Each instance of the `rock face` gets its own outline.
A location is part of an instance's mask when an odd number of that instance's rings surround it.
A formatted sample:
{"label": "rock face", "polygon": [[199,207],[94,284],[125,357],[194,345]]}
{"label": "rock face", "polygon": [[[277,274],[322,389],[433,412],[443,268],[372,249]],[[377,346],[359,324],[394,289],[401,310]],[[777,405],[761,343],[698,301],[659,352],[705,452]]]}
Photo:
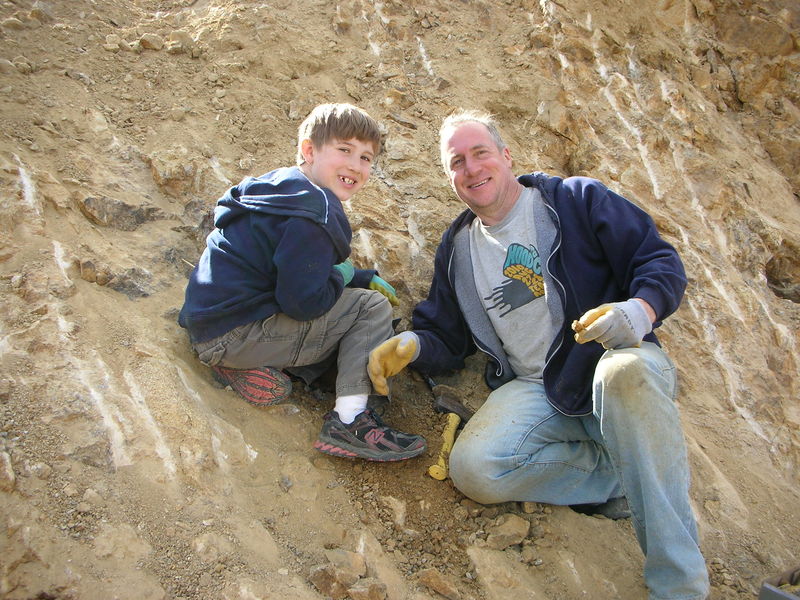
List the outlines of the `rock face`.
{"label": "rock face", "polygon": [[[4,308],[0,320],[0,596],[6,598],[389,598],[645,598],[641,556],[629,525],[530,503],[483,507],[424,474],[436,457],[443,419],[433,411],[427,386],[407,372],[395,378],[388,422],[428,436],[431,455],[401,465],[364,465],[317,455],[309,447],[333,399],[329,390],[296,389],[289,404],[258,411],[215,384],[175,322],[187,275],[199,256],[215,199],[239,179],[293,163],[297,125],[314,105],[330,101],[356,102],[384,124],[388,140],[370,182],[349,204],[356,265],[375,268],[398,289],[403,329],[414,305],[426,295],[435,249],[445,226],[463,209],[440,172],[437,135],[438,123],[457,106],[495,113],[519,171],[594,176],[647,210],[684,259],[690,280],[684,304],[658,331],[681,374],[680,406],[693,468],[692,495],[716,598],[751,598],[764,578],[796,566],[800,529],[800,376],[797,332],[800,320],[800,10],[794,0],[669,0],[617,1],[483,0],[447,4],[436,0],[369,2],[189,0],[0,1],[0,191],[0,283]],[[474,408],[486,397],[480,356],[446,380]]]}

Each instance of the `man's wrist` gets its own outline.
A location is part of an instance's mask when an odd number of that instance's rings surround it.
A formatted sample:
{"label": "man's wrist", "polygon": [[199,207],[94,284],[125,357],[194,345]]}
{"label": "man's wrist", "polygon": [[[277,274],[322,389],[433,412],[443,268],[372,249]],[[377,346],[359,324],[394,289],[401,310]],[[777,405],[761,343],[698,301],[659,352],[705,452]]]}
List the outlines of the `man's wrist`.
{"label": "man's wrist", "polygon": [[656,322],[657,316],[654,310],[650,304],[646,301],[641,298],[635,297],[631,299],[633,299],[640,303],[644,309],[650,321],[651,325]]}

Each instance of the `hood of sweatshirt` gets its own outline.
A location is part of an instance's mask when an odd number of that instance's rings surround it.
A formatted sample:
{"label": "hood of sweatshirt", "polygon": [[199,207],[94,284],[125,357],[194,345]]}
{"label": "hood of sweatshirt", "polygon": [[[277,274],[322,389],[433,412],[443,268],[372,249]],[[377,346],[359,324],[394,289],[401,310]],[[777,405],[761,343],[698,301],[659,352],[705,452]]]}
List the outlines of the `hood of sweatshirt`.
{"label": "hood of sweatshirt", "polygon": [[214,225],[220,230],[233,220],[246,213],[253,212],[286,217],[299,217],[309,219],[320,225],[330,236],[342,260],[349,256],[352,231],[341,203],[334,193],[311,182],[298,167],[287,167],[274,170],[257,178],[249,177],[227,191],[218,201],[214,211]]}

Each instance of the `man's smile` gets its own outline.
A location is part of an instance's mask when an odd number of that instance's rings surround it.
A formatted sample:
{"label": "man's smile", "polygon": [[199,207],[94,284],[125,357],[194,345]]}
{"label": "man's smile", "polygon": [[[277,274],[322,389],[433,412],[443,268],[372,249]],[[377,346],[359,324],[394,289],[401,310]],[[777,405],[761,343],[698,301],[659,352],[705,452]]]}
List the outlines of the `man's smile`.
{"label": "man's smile", "polygon": [[480,181],[474,184],[467,186],[470,189],[474,189],[480,187],[488,182],[490,178],[486,178],[486,179]]}

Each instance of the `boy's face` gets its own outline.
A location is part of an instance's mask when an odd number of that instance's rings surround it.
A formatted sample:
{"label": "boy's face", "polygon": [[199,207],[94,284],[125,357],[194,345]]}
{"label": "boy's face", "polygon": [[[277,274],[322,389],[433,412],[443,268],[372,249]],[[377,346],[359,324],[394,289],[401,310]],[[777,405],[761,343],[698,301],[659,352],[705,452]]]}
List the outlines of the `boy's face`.
{"label": "boy's face", "polygon": [[321,187],[325,187],[334,193],[340,201],[348,200],[368,181],[375,155],[375,150],[372,142],[365,142],[353,138],[348,140],[333,140],[319,147],[315,147],[310,140],[304,140],[301,145],[301,149],[306,162],[300,168],[312,182]]}

